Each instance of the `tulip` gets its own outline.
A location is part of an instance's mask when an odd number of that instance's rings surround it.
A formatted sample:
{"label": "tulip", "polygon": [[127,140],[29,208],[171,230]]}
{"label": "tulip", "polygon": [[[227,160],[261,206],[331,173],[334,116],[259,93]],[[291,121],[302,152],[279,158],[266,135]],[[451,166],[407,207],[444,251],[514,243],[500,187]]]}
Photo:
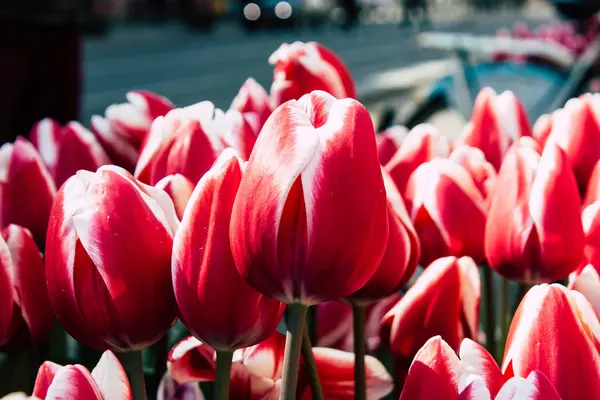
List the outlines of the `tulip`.
{"label": "tulip", "polygon": [[91,373],[84,367],[80,365],[73,365],[61,366],[48,361],[42,364],[38,372],[33,392],[33,398],[42,400],[47,399],[55,399],[128,400],[132,399],[131,389],[122,365],[112,352],[106,350]]}
{"label": "tulip", "polygon": [[225,131],[226,125],[224,113],[207,100],[184,108],[172,110],[163,117],[159,117],[153,122],[145,142],[141,149],[140,156],[135,169],[135,177],[146,184],[154,185],[161,179],[168,175],[178,173],[189,179],[192,183],[196,184],[202,176],[212,165],[225,146],[221,134]]}
{"label": "tulip", "polygon": [[47,226],[53,199],[56,193],[56,188],[49,173],[34,146],[25,139],[18,137],[14,144],[6,143],[0,149],[0,168],[3,172],[0,176],[0,224],[4,226],[15,224],[25,227],[31,232],[39,248],[43,249],[45,242]]}
{"label": "tulip", "polygon": [[445,158],[449,156],[451,149],[450,143],[446,137],[440,135],[437,129],[432,125],[422,124],[412,129],[403,141],[402,146],[395,154],[385,165],[385,171],[389,173],[401,194],[405,193],[406,186],[411,175],[420,165],[435,158]]}
{"label": "tulip", "polygon": [[583,209],[581,221],[582,219],[583,230],[585,238],[584,251],[584,262],[595,266],[600,264],[600,201],[596,201]]}
{"label": "tulip", "polygon": [[396,378],[399,383],[403,380],[406,366],[430,337],[440,334],[453,350],[458,350],[462,340],[466,338],[477,338],[479,330],[479,307],[481,294],[479,272],[473,260],[467,257],[458,258],[446,257],[437,260],[427,267],[404,296],[382,319],[382,340],[387,341],[396,365]]}
{"label": "tulip", "polygon": [[305,43],[297,41],[291,44],[283,43],[269,58],[269,63],[274,65],[273,82],[271,88],[271,104],[276,107],[289,100],[297,99],[313,91],[325,91],[338,99],[349,98],[356,98],[356,90],[351,75],[346,67],[336,54],[321,44],[314,42]]}
{"label": "tulip", "polygon": [[269,96],[262,86],[252,78],[248,78],[244,83],[230,105],[230,110],[234,110],[246,115],[254,114],[258,121],[259,130],[260,130],[272,112]]}
{"label": "tulip", "polygon": [[578,267],[583,255],[584,237],[581,220],[579,216],[580,200],[574,175],[564,152],[555,145],[548,144],[541,156],[531,144],[531,139],[523,138],[513,146],[506,156],[498,177],[495,191],[492,197],[487,222],[485,236],[485,245],[486,257],[490,266],[507,279],[529,282],[554,281],[565,278]]}
{"label": "tulip", "polygon": [[[237,350],[234,354],[231,375],[231,389],[229,398],[237,400],[280,399],[285,341],[285,336],[275,331],[268,339],[255,346]],[[175,345],[169,355],[168,368],[173,380],[179,384],[213,381],[215,377],[215,351],[193,337],[189,337]],[[339,350],[315,347],[313,351],[325,399],[338,400],[351,398],[354,394],[353,375],[353,355]],[[367,369],[367,399],[380,399],[389,393],[392,388],[391,378],[381,363],[375,357],[367,356],[365,361]],[[300,384],[297,394],[298,399],[307,400],[311,398],[306,376],[301,371]]]}
{"label": "tulip", "polygon": [[405,139],[409,132],[404,126],[393,126],[379,133],[377,137],[377,143],[379,158],[381,165],[386,165],[398,151],[403,140]]}
{"label": "tulip", "polygon": [[30,134],[31,141],[38,149],[44,161],[48,167],[57,186],[60,187],[65,181],[79,170],[86,170],[94,172],[102,165],[112,164],[108,156],[93,134],[79,123],[75,121],[70,122],[63,127],[48,118],[38,122],[33,128]]}
{"label": "tulip", "polygon": [[154,186],[157,188],[165,191],[169,195],[173,202],[178,219],[182,219],[185,209],[194,189],[194,184],[182,175],[180,174],[173,174],[162,179]]}
{"label": "tulip", "polygon": [[460,165],[467,170],[484,199],[489,199],[493,191],[497,176],[496,171],[492,165],[486,160],[483,152],[479,149],[471,146],[461,145],[453,150],[450,156],[450,160]]}
{"label": "tulip", "polygon": [[594,313],[585,312],[576,296],[579,293],[570,291],[560,285],[548,285],[544,284],[532,288],[525,296],[515,314],[508,335],[502,368],[506,379],[513,376],[526,377],[533,371],[541,371],[564,400],[600,398],[600,371],[597,367],[600,362],[600,357],[596,345],[597,341],[591,334],[591,324],[599,325],[598,320]]}
{"label": "tulip", "polygon": [[532,400],[561,400],[561,398],[546,376],[542,373],[538,371],[532,371],[526,379],[519,377],[514,377],[508,380],[496,397],[495,400],[519,400],[523,399]]}
{"label": "tulip", "polygon": [[141,184],[123,169],[115,166],[103,166],[95,173],[80,171],[66,182],[58,193],[51,212],[46,249],[46,276],[50,301],[58,320],[75,339],[93,348],[121,351],[140,350],[156,342],[171,328],[176,318],[176,306],[172,289],[170,268],[172,239],[178,223],[173,204],[167,194],[161,190]]}
{"label": "tulip", "polygon": [[92,115],[90,123],[91,129],[101,145],[115,165],[121,166],[130,172],[134,170],[139,154],[138,148],[127,140],[127,138],[116,132],[111,125],[109,120],[103,117],[96,115]]}
{"label": "tulip", "polygon": [[475,100],[471,121],[459,139],[457,145],[464,144],[481,149],[484,153],[487,160],[493,165],[495,169],[499,170],[503,158],[512,142],[524,136],[531,136],[531,128],[524,107],[517,97],[511,91],[506,91],[497,96],[492,88],[483,88]]}
{"label": "tulip", "polygon": [[594,309],[596,314],[600,319],[600,276],[594,266],[589,264],[570,274],[569,279],[569,288],[578,292],[584,295],[586,299],[590,302]]}
{"label": "tulip", "polygon": [[554,143],[564,150],[574,171],[581,194],[585,193],[594,166],[600,158],[600,130],[599,117],[600,97],[596,95],[585,95],[579,98],[569,100],[564,107],[553,114],[553,123],[552,130],[546,142],[546,147],[550,143]]}
{"label": "tulip", "polygon": [[[175,295],[182,320],[193,335],[217,350],[217,362],[221,359],[226,360],[227,355],[237,349],[254,345],[266,340],[277,328],[284,310],[283,304],[261,294],[247,284],[237,271],[231,252],[229,230],[232,208],[243,173],[243,164],[234,150],[226,149],[213,166],[200,180],[191,197],[180,227],[174,239],[172,261],[172,275]],[[217,386],[227,384],[217,379]],[[231,363],[231,353],[227,362]],[[228,373],[223,379],[230,378]]]}
{"label": "tulip", "polygon": [[126,93],[127,103],[115,104],[110,105],[105,111],[105,118],[114,133],[122,137],[136,148],[140,147],[154,119],[165,115],[175,107],[168,99],[153,92],[142,90],[134,90]]}
{"label": "tulip", "polygon": [[248,160],[252,151],[258,135],[262,127],[261,123],[258,119],[256,114],[250,113],[241,113],[230,109],[225,115],[227,122],[227,127],[223,135],[223,139],[227,145],[237,150],[240,156],[244,160]]}
{"label": "tulip", "polygon": [[170,372],[166,372],[160,382],[157,392],[157,400],[206,400],[200,389],[197,383],[192,383],[180,384],[173,380]]}
{"label": "tulip", "polygon": [[541,148],[544,148],[549,136],[552,131],[553,123],[553,114],[544,114],[538,118],[532,129],[532,136],[537,142]]}
{"label": "tulip", "polygon": [[595,165],[593,169],[589,180],[588,185],[583,202],[583,206],[586,207],[598,200],[600,200],[600,159]]}
{"label": "tulip", "polygon": [[53,315],[49,303],[45,280],[43,259],[30,232],[25,228],[15,225],[9,225],[2,232],[0,239],[0,311],[0,350],[12,350],[27,347],[45,340],[49,335],[54,323]]}
{"label": "tulip", "polygon": [[426,265],[436,259],[450,255],[457,256],[471,256],[477,263],[484,260],[484,236],[487,208],[485,200],[467,170],[456,163],[446,159],[434,159],[418,167],[411,176],[407,184],[405,196],[408,210],[420,239],[421,249],[421,264]]}

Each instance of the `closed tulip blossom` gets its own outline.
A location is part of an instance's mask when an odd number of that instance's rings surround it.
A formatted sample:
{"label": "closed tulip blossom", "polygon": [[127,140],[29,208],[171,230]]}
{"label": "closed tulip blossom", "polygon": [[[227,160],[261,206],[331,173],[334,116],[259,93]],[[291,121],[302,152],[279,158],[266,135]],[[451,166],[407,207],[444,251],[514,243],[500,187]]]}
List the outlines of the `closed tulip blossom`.
{"label": "closed tulip blossom", "polygon": [[133,172],[139,156],[139,150],[137,146],[129,142],[127,139],[116,132],[111,125],[109,120],[103,117],[96,115],[92,115],[90,122],[90,128],[114,164],[122,167],[131,172]]}
{"label": "closed tulip blossom", "polygon": [[486,160],[483,152],[479,149],[471,146],[461,145],[453,150],[449,158],[453,161],[460,165],[468,171],[475,184],[481,193],[484,199],[488,200],[492,193],[496,182],[497,174],[493,166]]}
{"label": "closed tulip blossom", "polygon": [[[234,353],[231,373],[230,400],[280,400],[285,340],[285,336],[275,331],[268,339],[257,345],[238,350]],[[193,337],[189,337],[175,345],[169,355],[168,368],[172,378],[179,384],[214,381],[216,373],[215,358],[215,351]],[[353,354],[328,348],[314,347],[313,352],[325,400],[344,400],[352,397],[354,393],[353,376]],[[392,390],[392,381],[384,366],[374,357],[367,356],[365,360],[367,376],[367,399],[372,400],[383,398]],[[301,368],[296,399],[308,400],[312,398],[304,368]]]}
{"label": "closed tulip blossom", "polygon": [[580,192],[583,196],[588,185],[592,171],[596,163],[600,158],[600,96],[588,94],[577,98],[569,100],[563,108],[553,113],[552,130],[545,144],[554,143],[564,150],[575,173]]}
{"label": "closed tulip blossom", "polygon": [[154,186],[165,191],[173,201],[177,216],[181,221],[188,201],[191,196],[194,189],[194,184],[182,175],[180,174],[173,174],[162,179]]}
{"label": "closed tulip blossom", "polygon": [[525,109],[517,97],[511,91],[506,91],[498,96],[492,88],[485,88],[479,92],[474,105],[471,120],[456,145],[465,144],[482,150],[487,160],[498,170],[505,154],[513,142],[524,136],[531,136],[531,127]]}
{"label": "closed tulip blossom", "polygon": [[230,110],[234,110],[246,115],[254,115],[258,123],[258,130],[260,130],[272,112],[269,95],[261,85],[252,78],[248,78],[241,87],[238,93],[230,105]]}
{"label": "closed tulip blossom", "polygon": [[72,121],[62,127],[55,121],[47,118],[38,122],[33,128],[30,134],[31,141],[36,146],[52,175],[57,187],[61,186],[67,179],[81,169],[94,172],[102,165],[112,164],[110,159],[94,135],[78,122]]}
{"label": "closed tulip blossom", "polygon": [[583,201],[583,207],[586,207],[599,200],[600,200],[600,159],[595,165],[590,176],[590,177]]}
{"label": "closed tulip blossom", "polygon": [[249,113],[241,113],[234,110],[230,110],[225,114],[226,126],[222,135],[224,140],[227,145],[235,149],[243,160],[248,160],[253,149],[254,145],[262,127],[261,123],[258,118],[257,114]]}
{"label": "closed tulip blossom", "polygon": [[484,236],[487,207],[485,199],[477,187],[468,171],[460,165],[450,160],[444,159],[434,159],[418,167],[409,179],[405,194],[407,207],[415,228],[419,236],[421,248],[421,265],[427,265],[437,258],[451,255],[456,256],[469,256],[477,262],[484,261]]}
{"label": "closed tulip blossom", "polygon": [[587,264],[569,275],[569,288],[583,294],[590,303],[595,311],[597,316],[600,318],[600,275],[594,266],[590,264]]}
{"label": "closed tulip blossom", "polygon": [[591,264],[595,266],[600,265],[600,201],[596,201],[583,209],[581,218],[584,235],[584,253],[583,262]]}
{"label": "closed tulip blossom", "polygon": [[553,114],[544,114],[538,118],[532,129],[532,136],[543,149],[549,136],[552,131],[553,123]]}
{"label": "closed tulip blossom", "polygon": [[58,193],[51,213],[46,246],[46,276],[50,301],[58,320],[75,339],[93,348],[125,351],[142,349],[157,341],[171,328],[176,318],[176,306],[172,287],[170,270],[172,242],[178,223],[172,201],[164,191],[140,183],[124,170],[115,166],[103,166],[95,173],[80,171],[66,182]]}
{"label": "closed tulip blossom", "polygon": [[349,71],[336,54],[321,44],[314,42],[305,43],[297,41],[291,44],[283,43],[269,58],[269,63],[274,65],[273,81],[270,92],[272,105],[276,107],[289,100],[298,99],[314,90],[324,91],[339,99],[348,98],[356,98],[356,89]]}
{"label": "closed tulip blossom", "polygon": [[408,134],[409,131],[404,126],[393,126],[377,134],[377,143],[379,158],[381,165],[386,165],[397,152],[400,147],[402,142]]}
{"label": "closed tulip blossom", "polygon": [[182,320],[193,335],[217,350],[231,351],[256,344],[268,338],[277,327],[284,311],[283,304],[258,292],[247,284],[237,271],[231,251],[229,230],[232,208],[243,173],[243,165],[235,151],[229,148],[219,158],[213,167],[202,177],[191,197],[180,227],[174,239],[172,262],[172,271],[174,290]]}
{"label": "closed tulip blossom", "polygon": [[32,395],[34,399],[44,400],[59,399],[114,400],[129,400],[133,398],[128,379],[122,365],[112,352],[106,350],[96,366],[91,372],[81,365],[71,365],[61,366],[49,361],[44,362],[39,369]]}
{"label": "closed tulip blossom", "polygon": [[507,279],[529,282],[555,281],[565,278],[579,266],[583,256],[584,236],[580,215],[580,199],[574,175],[564,152],[555,145],[548,144],[541,156],[530,143],[531,139],[523,138],[511,148],[506,157],[498,176],[496,187],[489,209],[485,236],[486,257],[490,266]]}
{"label": "closed tulip blossom", "polygon": [[154,186],[161,179],[168,175],[179,173],[195,184],[212,165],[226,145],[221,135],[225,132],[226,124],[224,113],[207,100],[187,107],[172,110],[163,117],[156,118],[151,127],[140,153],[134,176],[141,181]]}
{"label": "closed tulip blossom", "polygon": [[10,225],[3,230],[0,239],[0,350],[14,350],[28,347],[38,343],[48,338],[54,323],[54,317],[49,303],[44,272],[44,263],[41,255],[30,232],[25,228],[15,225]]}
{"label": "closed tulip blossom", "polygon": [[49,216],[53,200],[56,193],[56,187],[38,152],[32,144],[25,139],[18,137],[14,144],[8,143],[3,145],[0,149],[0,200],[0,224],[4,227],[10,224],[20,225],[28,229],[31,233],[40,249],[44,248]]}
{"label": "closed tulip blossom", "polygon": [[476,339],[479,331],[479,309],[481,293],[479,273],[476,264],[469,257],[446,257],[437,260],[427,267],[407,292],[398,302],[382,319],[382,340],[388,342],[395,362],[395,372],[397,381],[401,382],[405,376],[408,365],[421,347],[433,336],[440,335],[448,344],[456,352],[464,338]]}
{"label": "closed tulip blossom", "polygon": [[441,135],[437,128],[432,125],[425,124],[421,124],[411,130],[404,139],[401,147],[384,166],[386,172],[389,173],[401,194],[405,193],[407,183],[413,172],[422,164],[437,158],[446,158],[450,155],[451,149],[451,145],[447,138]]}

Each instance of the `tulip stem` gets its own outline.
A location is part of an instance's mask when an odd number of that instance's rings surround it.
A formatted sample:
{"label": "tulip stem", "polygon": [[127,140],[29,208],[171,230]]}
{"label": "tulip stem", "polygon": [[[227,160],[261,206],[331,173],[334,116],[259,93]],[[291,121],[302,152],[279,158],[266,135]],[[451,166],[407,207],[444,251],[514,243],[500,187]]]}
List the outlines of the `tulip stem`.
{"label": "tulip stem", "polygon": [[229,400],[229,392],[231,371],[232,365],[233,351],[223,350],[217,350],[216,355],[216,383],[214,393],[214,400]]}
{"label": "tulip stem", "polygon": [[306,328],[311,344],[317,343],[317,309],[318,305],[314,305],[309,308],[307,314]]}
{"label": "tulip stem", "polygon": [[135,351],[116,353],[116,355],[121,363],[126,372],[129,379],[134,400],[147,400],[142,355],[142,350],[135,350]]}
{"label": "tulip stem", "polygon": [[324,398],[319,376],[312,348],[312,344],[309,336],[308,329],[305,328],[304,331],[302,343],[302,355],[310,386],[313,400],[323,400]]}
{"label": "tulip stem", "polygon": [[282,395],[281,400],[295,400],[296,394],[301,347],[305,326],[306,317],[308,306],[297,303],[287,305],[287,326],[286,343],[285,348],[282,386],[281,393]]}
{"label": "tulip stem", "polygon": [[490,354],[496,356],[496,323],[494,295],[494,288],[493,273],[488,264],[482,265],[484,278],[484,288],[486,296],[486,322],[485,328],[487,348]]}
{"label": "tulip stem", "polygon": [[366,347],[365,334],[365,308],[363,305],[352,303],[353,321],[354,347],[355,360],[354,367],[354,378],[355,400],[366,400],[366,385],[365,362]]}
{"label": "tulip stem", "polygon": [[509,282],[506,278],[502,278],[501,295],[501,308],[500,312],[501,322],[501,332],[500,345],[498,351],[498,360],[502,359],[504,350],[505,342],[507,337],[509,322],[510,315],[509,314]]}

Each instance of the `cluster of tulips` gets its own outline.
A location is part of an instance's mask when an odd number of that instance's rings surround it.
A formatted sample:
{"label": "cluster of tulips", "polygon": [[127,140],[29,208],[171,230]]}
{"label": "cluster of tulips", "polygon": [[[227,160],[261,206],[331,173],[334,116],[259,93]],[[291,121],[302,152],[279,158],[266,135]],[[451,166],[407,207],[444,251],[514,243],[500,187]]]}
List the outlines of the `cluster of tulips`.
{"label": "cluster of tulips", "polygon": [[[370,114],[358,101],[351,76],[337,55],[317,43],[283,44],[269,59],[275,70],[270,94],[251,78],[243,85],[226,113],[206,101],[179,109],[159,95],[140,91],[127,93],[127,103],[109,106],[103,116],[93,116],[90,130],[75,121],[63,126],[47,119],[34,126],[28,140],[23,137],[0,148],[0,349],[8,360],[23,349],[44,348],[52,330],[61,327],[82,346],[104,352],[93,371],[77,363],[63,366],[49,360],[40,365],[34,387],[15,387],[7,398],[62,399],[146,399],[142,351],[153,346],[159,372],[158,400],[198,400],[210,395],[216,400],[303,399],[379,399],[576,400],[600,398],[600,202],[600,96],[586,94],[531,125],[519,100],[511,93],[485,89],[478,95],[471,120],[454,144],[433,126],[422,124],[409,131],[399,126],[376,134]],[[168,354],[164,339],[179,319],[191,335],[176,343]]]}

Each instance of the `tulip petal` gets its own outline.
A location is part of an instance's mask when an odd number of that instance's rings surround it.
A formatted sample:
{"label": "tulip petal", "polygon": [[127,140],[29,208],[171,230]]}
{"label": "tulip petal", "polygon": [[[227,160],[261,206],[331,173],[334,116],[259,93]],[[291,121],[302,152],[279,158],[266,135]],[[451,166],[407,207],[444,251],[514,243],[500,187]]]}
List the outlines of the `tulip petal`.
{"label": "tulip petal", "polygon": [[110,158],[115,164],[124,168],[133,173],[138,156],[138,150],[121,135],[115,132],[111,127],[110,121],[103,117],[96,115],[92,115],[90,124],[92,131]]}
{"label": "tulip petal", "polygon": [[172,379],[170,372],[166,372],[160,382],[157,393],[157,400],[203,400],[205,399],[197,383],[189,383],[181,384]]}
{"label": "tulip petal", "polygon": [[18,294],[15,288],[15,268],[10,251],[4,239],[0,237],[0,349],[12,339],[18,326],[19,319],[18,316],[19,311],[17,303],[18,299]]}
{"label": "tulip petal", "polygon": [[541,371],[532,371],[527,378],[515,377],[509,379],[499,392],[495,400],[561,400],[561,398],[546,376]]}
{"label": "tulip petal", "polygon": [[493,399],[504,383],[505,380],[499,367],[493,357],[479,344],[469,339],[464,339],[461,345],[459,354],[462,364],[463,370],[463,374],[461,378],[460,386],[464,387],[473,383],[479,380],[485,383],[485,387],[488,389]]}
{"label": "tulip petal", "polygon": [[259,125],[258,126],[259,130],[260,130],[272,112],[269,96],[265,89],[257,82],[252,78],[248,78],[244,83],[230,105],[230,109],[238,111],[245,114],[248,113],[253,113],[257,115]]}
{"label": "tulip petal", "polygon": [[47,394],[48,390],[59,370],[64,367],[49,361],[45,361],[40,367],[37,374],[32,394],[34,398],[46,399]]}
{"label": "tulip petal", "polygon": [[126,400],[132,399],[132,394],[128,378],[121,364],[114,354],[110,351],[105,351],[101,357],[96,367],[92,370],[91,374],[101,391],[105,399]]}
{"label": "tulip petal", "polygon": [[59,369],[56,374],[52,382],[48,388],[45,399],[49,400],[68,399],[77,399],[104,400],[102,393],[89,372],[82,365],[69,365]]}
{"label": "tulip petal", "polygon": [[485,385],[484,382],[479,379],[473,381],[458,395],[457,400],[493,400],[488,389]]}
{"label": "tulip petal", "polygon": [[378,154],[381,165],[386,165],[393,157],[400,147],[402,142],[408,134],[408,129],[403,126],[393,126],[377,134],[377,142]]}
{"label": "tulip petal", "polygon": [[56,166],[57,156],[60,150],[60,144],[63,134],[61,124],[50,118],[45,118],[35,124],[30,133],[29,138],[31,142],[38,150],[42,159],[52,172]]}
{"label": "tulip petal", "polygon": [[177,343],[171,350],[168,356],[168,361],[167,366],[172,377],[177,383],[182,384],[193,382],[215,381],[216,373],[216,354],[215,350],[191,336]]}
{"label": "tulip petal", "polygon": [[191,181],[180,174],[173,174],[161,179],[156,185],[156,187],[166,192],[172,200],[174,205],[177,216],[180,220],[182,218],[188,201],[191,196],[194,189],[194,185]]}

